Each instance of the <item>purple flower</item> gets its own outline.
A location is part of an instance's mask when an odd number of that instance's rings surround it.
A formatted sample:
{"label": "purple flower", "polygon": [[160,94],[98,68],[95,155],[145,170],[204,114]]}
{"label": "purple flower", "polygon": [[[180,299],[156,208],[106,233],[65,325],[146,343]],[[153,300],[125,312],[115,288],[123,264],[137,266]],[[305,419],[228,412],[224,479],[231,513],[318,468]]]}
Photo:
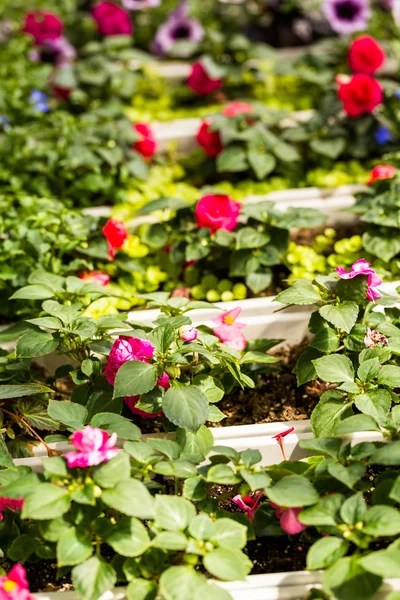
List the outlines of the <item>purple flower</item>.
{"label": "purple flower", "polygon": [[351,34],[357,31],[366,29],[369,20],[371,16],[371,10],[369,4],[369,0],[324,0],[323,9],[325,15],[329,22],[332,29],[336,32],[342,34]]}
{"label": "purple flower", "polygon": [[62,36],[58,38],[53,40],[46,40],[43,45],[43,50],[51,53],[55,58],[57,64],[61,64],[66,61],[73,61],[76,57],[76,50],[65,37]]}
{"label": "purple flower", "polygon": [[394,91],[394,96],[399,99],[400,99],[400,90],[399,90],[395,92]]}
{"label": "purple flower", "polygon": [[149,8],[159,6],[161,2],[161,0],[122,0],[122,3],[125,8],[129,10],[140,10],[145,8]]}
{"label": "purple flower", "polygon": [[37,90],[32,90],[29,99],[30,103],[33,105],[37,112],[41,112],[44,113],[49,111],[49,107],[47,102],[48,98],[46,94]]}
{"label": "purple flower", "polygon": [[[159,56],[163,56],[173,49],[177,42],[188,42],[191,44],[197,44],[201,42],[204,36],[204,30],[201,24],[196,19],[188,18],[188,5],[187,0],[183,0],[176,10],[170,13],[166,21],[159,26],[152,44],[152,51]],[[191,51],[190,47],[183,47],[172,50],[175,56],[186,57],[190,55]]]}
{"label": "purple flower", "polygon": [[10,119],[6,116],[4,115],[0,115],[0,126],[3,130],[4,131],[8,131],[11,127],[10,123]]}
{"label": "purple flower", "polygon": [[388,127],[381,125],[374,133],[374,137],[378,144],[380,145],[384,145],[386,144],[393,139],[393,136]]}
{"label": "purple flower", "polygon": [[400,25],[400,0],[393,0],[392,5],[392,10],[393,18],[396,24]]}

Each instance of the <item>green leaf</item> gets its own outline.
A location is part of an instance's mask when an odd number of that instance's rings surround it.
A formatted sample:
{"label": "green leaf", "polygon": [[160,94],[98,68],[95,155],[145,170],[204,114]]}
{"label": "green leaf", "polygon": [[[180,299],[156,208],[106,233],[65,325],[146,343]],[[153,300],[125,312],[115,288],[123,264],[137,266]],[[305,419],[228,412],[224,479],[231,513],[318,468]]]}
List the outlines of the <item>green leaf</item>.
{"label": "green leaf", "polygon": [[196,457],[205,458],[208,454],[214,444],[214,438],[212,432],[206,427],[203,424],[196,433],[193,433],[180,428],[176,431],[176,439],[180,446],[181,447],[182,455],[186,457]]}
{"label": "green leaf", "polygon": [[194,591],[193,600],[204,600],[205,598],[208,600],[232,600],[232,596],[226,590],[222,588],[218,585],[212,582],[208,582],[199,587]]}
{"label": "green leaf", "polygon": [[191,432],[196,432],[203,423],[207,420],[208,412],[208,402],[204,393],[198,387],[191,385],[186,386],[170,387],[166,392],[163,401],[163,410],[167,418],[175,425],[183,428]]}
{"label": "green leaf", "polygon": [[240,250],[235,252],[231,254],[229,277],[244,277],[258,270],[260,264],[258,259],[251,250]]}
{"label": "green leaf", "polygon": [[53,457],[44,457],[42,460],[42,464],[46,472],[52,475],[63,476],[68,476],[67,466],[65,460],[60,456],[55,456]]}
{"label": "green leaf", "polygon": [[154,501],[152,496],[143,483],[135,479],[119,481],[113,489],[103,491],[102,498],[103,502],[108,506],[128,516],[136,517],[140,519],[150,519],[154,517],[154,508],[153,510]]}
{"label": "green leaf", "polygon": [[40,331],[29,331],[22,336],[17,342],[15,351],[17,357],[24,358],[30,358],[47,355],[54,351],[58,347],[59,343],[56,339],[53,338],[52,334]]}
{"label": "green leaf", "polygon": [[176,551],[185,550],[188,544],[188,539],[183,533],[174,531],[163,531],[156,536],[152,541],[152,546],[165,550],[171,550]]}
{"label": "green leaf", "polygon": [[249,163],[255,174],[258,179],[264,179],[267,175],[273,171],[276,165],[276,160],[271,154],[267,153],[262,153],[257,150],[259,149],[249,149],[247,153],[247,158]]}
{"label": "green leaf", "polygon": [[392,388],[396,388],[400,387],[400,367],[392,365],[384,365],[380,370],[378,376],[378,383],[382,385],[386,385]]}
{"label": "green leaf", "polygon": [[241,478],[235,474],[231,467],[225,464],[216,464],[209,469],[207,473],[207,481],[209,482],[216,483],[222,485],[234,485],[241,482]]}
{"label": "green leaf", "polygon": [[397,578],[399,574],[400,564],[400,549],[398,546],[398,542],[396,542],[385,549],[370,553],[366,556],[359,558],[358,563],[367,571],[383,578]]}
{"label": "green leaf", "polygon": [[221,382],[217,379],[207,375],[198,375],[193,378],[193,383],[196,387],[200,388],[203,393],[206,397],[209,403],[215,403],[222,399],[225,393],[224,387]]}
{"label": "green leaf", "polygon": [[339,392],[332,390],[328,390],[322,394],[319,402],[313,411],[311,417],[311,423],[314,435],[317,437],[328,437],[334,433],[341,421],[349,417],[353,414],[352,404],[347,402],[343,395]]}
{"label": "green leaf", "polygon": [[175,340],[177,336],[177,333],[175,329],[171,324],[167,323],[167,324],[156,327],[152,331],[148,336],[149,341],[153,344],[156,350],[164,354],[168,351],[171,345]]}
{"label": "green leaf", "polygon": [[314,359],[319,358],[321,354],[319,350],[309,347],[300,355],[293,370],[293,371],[297,376],[297,385],[299,386],[304,384],[317,378],[316,370],[313,363]]}
{"label": "green leaf", "polygon": [[42,285],[28,285],[17,290],[9,299],[12,300],[20,299],[23,300],[42,300],[52,298],[55,296],[55,291],[49,287]]}
{"label": "green leaf", "polygon": [[208,540],[211,536],[213,532],[214,528],[214,523],[212,519],[208,515],[204,514],[198,514],[189,524],[189,534],[197,540]]}
{"label": "green leaf", "polygon": [[320,499],[315,505],[305,509],[299,514],[299,521],[304,524],[318,527],[321,526],[335,526],[339,520],[339,513],[344,500],[344,496],[340,494],[335,494],[326,496]]}
{"label": "green leaf", "polygon": [[387,536],[394,536],[400,534],[400,512],[396,509],[390,506],[382,505],[376,505],[369,508],[365,516],[363,532],[374,537]]}
{"label": "green leaf", "polygon": [[351,279],[339,279],[336,286],[336,293],[342,301],[349,301],[357,303],[358,305],[363,303],[366,297],[368,289],[368,276],[358,276]]}
{"label": "green leaf", "polygon": [[46,430],[47,432],[59,430],[59,423],[51,418],[48,414],[47,408],[48,408],[45,402],[42,403],[30,396],[29,398],[21,399],[17,402],[17,408],[19,413],[29,425],[35,428]]}
{"label": "green leaf", "polygon": [[156,495],[155,500],[155,525],[169,531],[182,531],[186,529],[191,521],[196,517],[196,510],[192,503],[185,499],[180,497],[159,495]]}
{"label": "green leaf", "polygon": [[225,172],[240,172],[244,171],[248,169],[248,163],[247,163],[245,150],[241,146],[236,145],[230,146],[218,155],[216,159],[216,164],[218,173]]}
{"label": "green leaf", "polygon": [[310,281],[297,280],[294,285],[279,293],[274,300],[274,301],[289,305],[305,305],[319,303],[322,299],[320,293],[317,287],[313,285]]}
{"label": "green leaf", "polygon": [[77,565],[88,559],[93,554],[93,549],[91,535],[86,532],[77,530],[76,528],[70,528],[58,539],[57,546],[57,562],[59,567]]}
{"label": "green leaf", "polygon": [[122,451],[120,451],[115,457],[110,460],[95,467],[93,471],[93,478],[97,485],[101,486],[103,488],[113,488],[119,481],[129,479],[131,471],[129,455]]}
{"label": "green leaf", "polygon": [[315,152],[322,155],[334,160],[340,156],[344,150],[346,146],[346,140],[343,138],[334,138],[330,139],[312,139],[310,142],[310,148]]}
{"label": "green leaf", "polygon": [[87,419],[87,411],[85,407],[79,404],[71,402],[61,401],[49,400],[48,411],[49,416],[56,421],[61,423],[69,428],[76,430],[82,429]]}
{"label": "green leaf", "polygon": [[339,345],[339,338],[337,333],[331,328],[327,326],[321,329],[315,336],[311,341],[310,346],[324,353],[329,353],[334,352],[338,349]]}
{"label": "green leaf", "polygon": [[324,381],[337,383],[342,382],[354,382],[355,374],[351,360],[347,356],[336,354],[325,356],[315,360],[313,362],[318,377]]}
{"label": "green leaf", "polygon": [[40,393],[45,392],[52,392],[51,388],[38,384],[19,384],[15,385],[0,385],[0,400],[22,397]]}
{"label": "green leaf", "polygon": [[329,474],[336,479],[351,489],[354,489],[355,484],[364,476],[366,469],[365,463],[357,462],[352,462],[349,466],[345,466],[337,462],[329,464],[328,469]]}
{"label": "green leaf", "polygon": [[161,575],[159,582],[159,592],[164,600],[188,600],[188,598],[192,598],[195,591],[202,582],[204,576],[194,570],[194,568],[189,566],[174,566],[165,570]]}
{"label": "green leaf", "polygon": [[400,441],[394,441],[389,444],[385,444],[380,448],[375,451],[370,458],[370,464],[393,465],[395,466],[400,465]]}
{"label": "green leaf", "polygon": [[123,397],[143,394],[148,392],[155,387],[157,379],[157,370],[155,366],[141,361],[132,360],[125,363],[118,370],[115,381],[114,390],[114,397]]}
{"label": "green leaf", "polygon": [[120,555],[127,557],[137,557],[144,553],[150,546],[150,539],[146,528],[137,518],[123,518],[116,523],[111,530],[111,532],[106,536],[105,541]]}
{"label": "green leaf", "polygon": [[114,587],[117,581],[117,576],[113,567],[102,559],[92,555],[90,559],[72,569],[72,580],[74,587],[80,596],[86,600],[97,600],[107,591],[111,591]]}
{"label": "green leaf", "polygon": [[392,231],[387,226],[385,229],[385,233],[383,236],[381,229],[377,229],[375,234],[374,230],[364,232],[362,239],[365,250],[387,263],[400,253],[400,240],[396,229]]}
{"label": "green leaf", "polygon": [[245,282],[248,288],[256,295],[268,288],[271,284],[273,279],[272,272],[269,268],[266,272],[262,273],[251,273],[246,276]]}
{"label": "green leaf", "polygon": [[[237,549],[241,549],[245,547],[247,540],[247,527],[228,518],[220,518],[215,521],[212,536],[209,536],[212,542],[223,548]],[[207,539],[206,537],[201,539]]]}
{"label": "green leaf", "polygon": [[359,366],[357,373],[358,378],[364,383],[368,382],[374,379],[378,374],[380,370],[380,360],[376,357],[365,361]]}
{"label": "green leaf", "polygon": [[152,449],[164,455],[171,460],[174,460],[178,458],[180,454],[180,448],[179,444],[173,441],[167,439],[153,438],[148,438],[147,443]]}
{"label": "green leaf", "polygon": [[364,521],[367,509],[367,505],[362,495],[360,494],[356,494],[346,499],[342,506],[340,510],[340,515],[344,522],[350,525],[355,525],[359,522]]}
{"label": "green leaf", "polygon": [[50,483],[42,483],[35,488],[25,499],[22,511],[22,519],[31,519],[44,520],[53,519],[60,517],[68,511],[70,507],[70,499],[68,491]]}
{"label": "green leaf", "polygon": [[111,434],[115,432],[120,439],[127,440],[139,440],[141,436],[141,431],[134,423],[122,416],[114,413],[102,412],[102,413],[94,415],[90,423],[92,427],[97,427],[103,429]]}
{"label": "green leaf", "polygon": [[356,557],[342,557],[327,570],[325,571],[323,579],[324,583],[324,588],[332,594],[335,599],[340,600],[353,600],[358,599],[367,600],[372,597],[379,588],[381,584],[381,578],[368,573],[358,563]]}
{"label": "green leaf", "polygon": [[240,360],[240,364],[266,364],[275,363],[280,361],[280,359],[262,352],[253,351],[249,351],[244,354]]}
{"label": "green leaf", "polygon": [[362,394],[357,395],[355,398],[355,404],[360,412],[364,413],[373,417],[379,418],[384,417],[388,414],[392,403],[392,398],[389,391],[382,389],[375,390],[372,390]]}
{"label": "green leaf", "polygon": [[326,569],[347,553],[349,546],[349,542],[339,538],[333,537],[325,537],[319,539],[310,548],[307,555],[307,569],[312,570]]}
{"label": "green leaf", "polygon": [[144,579],[137,578],[130,582],[127,588],[127,600],[155,600],[157,595],[157,586],[151,581]]}
{"label": "green leaf", "polygon": [[300,507],[315,504],[319,499],[319,494],[310,482],[306,479],[298,475],[292,475],[284,477],[273,486],[269,487],[265,492],[270,500],[279,506],[292,507]]}
{"label": "green leaf", "polygon": [[251,561],[239,549],[217,548],[204,556],[203,563],[208,572],[219,579],[226,581],[245,580],[252,567]]}
{"label": "green leaf", "polygon": [[25,562],[34,553],[37,548],[37,541],[31,536],[26,534],[22,534],[15,538],[11,543],[7,550],[7,555],[10,560],[17,562]]}
{"label": "green leaf", "polygon": [[260,232],[255,229],[251,227],[242,227],[238,232],[236,238],[236,250],[245,249],[258,249],[267,244],[270,240],[270,235]]}
{"label": "green leaf", "polygon": [[319,310],[320,315],[327,321],[339,329],[349,333],[355,324],[358,316],[359,308],[355,302],[346,301],[336,305],[324,305]]}
{"label": "green leaf", "polygon": [[371,416],[361,414],[352,416],[339,423],[336,429],[336,434],[344,434],[351,433],[359,431],[380,431],[379,427],[375,420]]}
{"label": "green leaf", "polygon": [[342,442],[338,439],[333,438],[331,439],[305,439],[300,441],[300,447],[310,452],[320,454],[334,458],[338,458]]}

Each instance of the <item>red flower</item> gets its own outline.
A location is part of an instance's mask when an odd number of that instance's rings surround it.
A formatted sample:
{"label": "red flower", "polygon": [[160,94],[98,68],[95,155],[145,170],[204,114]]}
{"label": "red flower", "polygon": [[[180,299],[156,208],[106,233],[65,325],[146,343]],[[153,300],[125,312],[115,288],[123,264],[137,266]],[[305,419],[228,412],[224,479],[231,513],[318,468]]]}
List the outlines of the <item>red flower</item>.
{"label": "red flower", "polygon": [[207,95],[218,89],[222,86],[223,80],[221,79],[214,79],[210,77],[205,69],[201,63],[197,62],[198,63],[193,64],[191,73],[187,81],[187,85],[195,92],[200,95]]}
{"label": "red flower", "polygon": [[144,158],[150,158],[156,153],[157,149],[157,142],[150,127],[144,123],[138,123],[133,125],[133,129],[140,134],[141,138],[134,143],[133,149],[140,153]]}
{"label": "red flower", "polygon": [[390,165],[378,165],[371,171],[369,181],[366,183],[371,184],[377,180],[381,180],[390,179],[395,177],[397,173],[397,169]]}
{"label": "red flower", "polygon": [[125,240],[128,236],[128,233],[123,223],[117,221],[113,219],[110,219],[103,228],[103,233],[107,240],[108,244],[108,248],[110,259],[114,258],[116,249],[121,249],[123,245]]}
{"label": "red flower", "polygon": [[250,113],[254,112],[253,107],[249,104],[244,102],[238,101],[234,101],[228,105],[223,109],[222,114],[232,118],[244,113]]}
{"label": "red flower", "polygon": [[203,121],[199,130],[196,137],[197,142],[204,150],[208,156],[216,157],[223,149],[221,139],[218,131],[210,131],[211,121]]}
{"label": "red flower", "polygon": [[92,13],[94,18],[97,23],[99,33],[104,36],[123,35],[131,35],[133,30],[133,29],[129,14],[123,9],[112,2],[104,1],[94,7]]}
{"label": "red flower", "polygon": [[212,234],[219,229],[223,229],[227,231],[231,231],[236,228],[240,210],[240,204],[226,195],[209,194],[200,199],[196,206],[195,213],[197,224],[199,228],[208,228]]}
{"label": "red flower", "polygon": [[362,73],[371,75],[378,71],[383,64],[385,59],[385,54],[382,48],[371,36],[365,35],[354,40],[349,49],[348,58],[349,65],[352,71],[356,73]]}
{"label": "red flower", "polygon": [[78,277],[88,283],[96,284],[102,286],[107,286],[110,281],[110,276],[106,273],[99,271],[89,271],[78,275]]}
{"label": "red flower", "polygon": [[344,111],[351,117],[357,117],[366,113],[372,113],[375,108],[384,101],[381,84],[369,75],[358,73],[351,77],[348,81],[341,78],[337,78],[339,85],[338,95],[343,104]]}
{"label": "red flower", "polygon": [[42,11],[29,12],[25,17],[25,20],[23,28],[23,32],[29,34],[34,38],[37,45],[42,45],[47,40],[54,40],[62,36],[63,24],[57,16],[52,13],[49,13]]}

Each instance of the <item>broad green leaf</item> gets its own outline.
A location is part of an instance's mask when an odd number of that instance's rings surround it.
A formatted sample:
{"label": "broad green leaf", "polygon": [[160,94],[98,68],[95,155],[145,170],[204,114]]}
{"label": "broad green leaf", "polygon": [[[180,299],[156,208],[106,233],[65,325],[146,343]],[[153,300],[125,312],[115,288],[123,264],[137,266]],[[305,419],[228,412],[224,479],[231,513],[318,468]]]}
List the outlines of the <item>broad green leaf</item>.
{"label": "broad green leaf", "polygon": [[150,519],[154,517],[154,500],[147,488],[143,483],[135,479],[120,480],[113,489],[103,491],[102,498],[103,502],[108,506],[128,516],[136,517],[140,519]]}
{"label": "broad green leaf", "polygon": [[34,491],[25,498],[22,511],[22,518],[27,519],[46,520],[60,517],[68,511],[70,507],[70,499],[68,491],[50,483],[43,483],[35,487]]}
{"label": "broad green leaf", "polygon": [[327,353],[335,352],[339,346],[339,338],[336,332],[332,328],[328,327],[324,327],[319,331],[311,341],[310,346],[322,352]]}
{"label": "broad green leaf", "polygon": [[96,484],[104,488],[113,488],[119,481],[129,479],[131,471],[130,460],[128,454],[120,450],[115,457],[108,461],[101,464],[94,468],[93,473],[93,478]]}
{"label": "broad green leaf", "polygon": [[48,413],[51,418],[61,423],[69,428],[76,430],[82,429],[87,419],[87,411],[85,407],[79,404],[71,402],[50,400],[48,407]]}
{"label": "broad green leaf", "polygon": [[297,507],[308,506],[316,503],[319,499],[319,494],[310,482],[303,477],[296,475],[291,475],[282,478],[274,485],[268,488],[265,492],[270,500],[279,506],[292,507]]}
{"label": "broad green leaf", "polygon": [[29,559],[30,556],[36,552],[37,546],[37,542],[34,538],[27,534],[23,534],[13,539],[10,545],[7,550],[7,555],[10,560],[17,562],[24,562]]}
{"label": "broad green leaf", "polygon": [[367,571],[383,578],[398,578],[400,567],[400,549],[397,542],[385,549],[372,552],[363,557],[359,558],[358,563]]}
{"label": "broad green leaf", "polygon": [[195,432],[205,423],[208,413],[208,402],[206,396],[200,389],[192,385],[187,386],[171,387],[165,393],[163,403],[163,410],[167,418],[175,425],[183,428],[191,432]]}
{"label": "broad green leaf", "polygon": [[339,454],[341,446],[341,440],[333,438],[334,439],[305,439],[300,441],[300,447],[312,453],[321,454],[325,456],[329,456],[333,458],[337,458]]}
{"label": "broad green leaf", "polygon": [[384,444],[381,448],[377,448],[370,458],[370,464],[392,465],[395,466],[400,465],[400,441],[395,441],[388,444]]}
{"label": "broad green leaf", "polygon": [[235,549],[241,549],[245,547],[247,540],[247,527],[228,518],[222,518],[216,520],[214,524],[214,530],[211,537],[211,541],[221,547]]}
{"label": "broad green leaf", "polygon": [[351,360],[346,356],[338,354],[332,354],[334,355],[325,356],[313,361],[318,377],[324,381],[329,382],[353,382],[355,377],[354,369]]}
{"label": "broad green leaf", "polygon": [[317,287],[312,284],[311,282],[303,280],[297,280],[294,285],[279,293],[274,300],[274,301],[289,305],[304,305],[317,303],[321,301],[321,296]]}
{"label": "broad green leaf", "polygon": [[358,599],[367,600],[372,597],[379,588],[381,584],[381,578],[366,572],[358,563],[356,557],[342,557],[329,568],[324,574],[324,588],[332,594],[335,599],[340,600],[353,600]]}
{"label": "broad green leaf", "polygon": [[382,385],[388,386],[392,388],[396,388],[400,387],[400,367],[392,365],[384,365],[380,370],[378,376],[378,382]]}
{"label": "broad green leaf", "polygon": [[328,467],[328,471],[330,475],[351,489],[354,489],[355,484],[364,476],[366,470],[366,466],[361,462],[354,462],[347,466],[345,466],[337,462],[331,463]]}
{"label": "broad green leaf", "polygon": [[340,515],[344,522],[350,525],[355,525],[359,522],[364,521],[367,509],[367,505],[362,495],[360,494],[356,494],[346,499],[342,506],[340,510]]}
{"label": "broad green leaf", "polygon": [[138,578],[130,582],[127,588],[127,600],[155,600],[157,595],[157,588],[156,584],[151,581],[144,579]]}
{"label": "broad green leaf", "polygon": [[378,389],[369,391],[363,394],[360,394],[355,397],[355,404],[360,412],[364,413],[373,417],[380,418],[385,417],[389,411],[392,403],[392,398],[389,391],[382,389]]}
{"label": "broad green leaf", "polygon": [[236,250],[247,249],[258,249],[267,244],[270,240],[270,236],[251,227],[242,227],[238,232],[236,238]]}
{"label": "broad green leaf", "polygon": [[317,378],[317,376],[313,361],[321,356],[321,352],[309,346],[299,357],[293,370],[297,377],[297,385],[299,386],[304,384]]}
{"label": "broad green leaf", "polygon": [[313,432],[316,437],[327,437],[333,435],[341,421],[349,417],[353,414],[352,404],[346,401],[345,397],[341,393],[334,390],[328,390],[322,394],[319,402],[312,412],[311,421]]}
{"label": "broad green leaf", "polygon": [[157,379],[157,371],[155,366],[141,361],[132,360],[125,363],[118,370],[115,381],[114,390],[114,397],[120,397],[140,395],[148,392],[155,387]]}
{"label": "broad green leaf", "polygon": [[380,369],[380,363],[378,358],[373,358],[363,362],[359,367],[357,371],[357,375],[361,382],[365,383],[370,381],[376,378],[379,373]]}
{"label": "broad green leaf", "polygon": [[28,285],[17,290],[9,299],[12,300],[20,299],[21,300],[42,300],[52,298],[55,296],[55,292],[56,291],[45,285]]}
{"label": "broad green leaf", "polygon": [[70,528],[58,539],[57,546],[57,562],[59,567],[76,565],[81,563],[88,559],[93,554],[93,549],[91,535],[75,528]]}
{"label": "broad green leaf", "polygon": [[219,547],[213,550],[203,558],[203,563],[208,572],[214,576],[224,581],[244,580],[252,568],[252,564],[245,554],[239,550]]}
{"label": "broad green leaf", "polygon": [[207,399],[209,403],[215,403],[222,399],[225,393],[224,387],[221,382],[217,379],[207,375],[197,375],[193,380],[193,385],[201,389]]}
{"label": "broad green leaf", "polygon": [[136,557],[141,555],[150,547],[150,539],[146,528],[137,518],[123,518],[116,523],[106,537],[106,542],[120,555],[127,557]]}
{"label": "broad green leaf", "polygon": [[73,568],[72,573],[72,580],[74,587],[80,596],[86,600],[98,600],[104,593],[113,589],[117,581],[117,576],[113,566],[102,559],[92,555],[88,560]]}
{"label": "broad green leaf", "polygon": [[185,530],[196,515],[196,511],[192,503],[185,499],[180,497],[159,495],[156,495],[155,500],[155,522],[157,526],[170,531]]}
{"label": "broad green leaf", "polygon": [[156,535],[157,536],[151,542],[154,547],[166,550],[172,550],[174,551],[185,550],[188,544],[188,540],[186,536],[182,533],[178,531],[164,531]]}
{"label": "broad green leaf", "polygon": [[219,586],[215,583],[211,582],[207,582],[199,587],[194,591],[193,600],[205,600],[203,599],[212,600],[232,600],[232,596],[226,590]]}
{"label": "broad green leaf", "polygon": [[114,413],[103,412],[93,416],[90,423],[92,427],[97,427],[109,432],[111,434],[115,432],[118,436],[118,438],[125,440],[139,440],[141,436],[141,431],[136,425],[126,418]]}
{"label": "broad green leaf", "polygon": [[352,416],[339,423],[336,429],[336,434],[344,434],[351,433],[359,431],[381,431],[375,419],[367,415],[360,414]]}
{"label": "broad green leaf", "polygon": [[194,593],[197,588],[203,581],[204,576],[199,573],[191,566],[174,566],[165,570],[161,575],[159,582],[159,591],[163,599],[168,600],[188,600],[188,598],[192,598]]}
{"label": "broad green leaf", "polygon": [[193,537],[198,540],[208,540],[211,536],[213,532],[214,528],[214,523],[212,519],[208,515],[204,514],[198,514],[189,524],[189,534]]}
{"label": "broad green leaf", "polygon": [[334,160],[343,152],[346,146],[346,140],[343,138],[333,138],[331,139],[312,139],[310,142],[310,148],[315,152],[322,155]]}
{"label": "broad green leaf", "polygon": [[309,508],[305,508],[298,516],[301,523],[313,526],[335,526],[339,520],[339,513],[344,500],[344,496],[340,494],[335,494],[333,495],[329,495],[322,498],[314,505]]}
{"label": "broad green leaf", "polygon": [[59,341],[53,338],[52,334],[40,331],[29,331],[20,338],[17,342],[15,351],[17,357],[24,358],[32,358],[46,355],[52,353],[59,345]]}
{"label": "broad green leaf", "polygon": [[394,536],[400,534],[400,511],[390,506],[382,505],[374,505],[368,509],[365,517],[363,530],[366,534],[370,534],[374,537],[387,536]]}
{"label": "broad green leaf", "polygon": [[272,271],[270,269],[266,269],[264,273],[251,273],[246,276],[245,281],[248,288],[256,295],[265,290],[271,285],[273,277]]}
{"label": "broad green leaf", "polygon": [[327,321],[339,329],[344,331],[349,334],[356,322],[359,310],[358,305],[354,302],[346,301],[336,305],[330,304],[322,306],[319,310],[320,315]]}
{"label": "broad green leaf", "polygon": [[214,444],[214,438],[212,432],[206,427],[202,425],[195,434],[178,427],[176,434],[176,440],[179,444],[181,448],[182,456],[189,457],[196,457],[205,458],[208,454]]}
{"label": "broad green leaf", "polygon": [[37,384],[31,383],[33,384],[0,385],[0,400],[15,398],[32,395],[44,392],[52,392],[51,388],[49,388],[43,385]]}
{"label": "broad green leaf", "polygon": [[307,569],[312,570],[326,569],[347,553],[349,545],[349,542],[336,537],[326,537],[318,539],[310,548],[307,555]]}
{"label": "broad green leaf", "polygon": [[247,153],[247,159],[257,178],[260,180],[264,179],[267,175],[273,171],[276,165],[276,159],[270,153],[261,152],[257,149],[249,149]]}
{"label": "broad green leaf", "polygon": [[234,485],[240,483],[241,477],[235,474],[231,467],[225,464],[216,464],[209,469],[207,473],[207,481],[218,484],[223,485]]}

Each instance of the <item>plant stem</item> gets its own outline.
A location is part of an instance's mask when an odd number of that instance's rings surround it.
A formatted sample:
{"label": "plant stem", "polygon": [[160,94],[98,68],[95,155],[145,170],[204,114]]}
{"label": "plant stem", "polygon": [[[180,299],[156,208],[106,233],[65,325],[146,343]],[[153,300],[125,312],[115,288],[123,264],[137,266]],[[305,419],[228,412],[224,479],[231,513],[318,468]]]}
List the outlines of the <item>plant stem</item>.
{"label": "plant stem", "polygon": [[12,412],[7,410],[0,406],[1,411],[10,416],[16,421],[20,423],[30,431],[32,435],[42,443],[45,447],[49,456],[59,456],[63,452],[51,449],[48,445],[34,429],[27,423],[23,417],[19,416]]}

